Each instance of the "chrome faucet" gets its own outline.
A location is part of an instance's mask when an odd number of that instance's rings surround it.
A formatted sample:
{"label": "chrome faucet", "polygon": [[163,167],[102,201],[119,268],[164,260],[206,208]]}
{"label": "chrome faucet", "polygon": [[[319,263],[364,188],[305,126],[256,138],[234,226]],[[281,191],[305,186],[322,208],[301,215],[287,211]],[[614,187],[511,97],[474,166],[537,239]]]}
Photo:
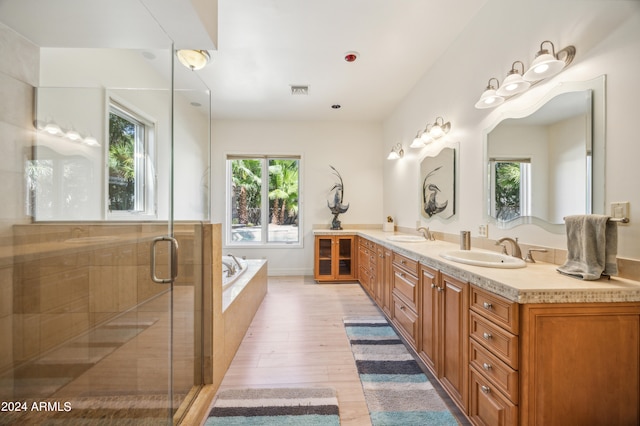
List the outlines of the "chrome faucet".
{"label": "chrome faucet", "polygon": [[504,237],[496,241],[495,245],[502,245],[503,242],[508,242],[511,244],[512,248],[511,256],[514,257],[522,259],[522,254],[521,249],[518,243],[518,238],[513,239],[508,237]]}
{"label": "chrome faucet", "polygon": [[425,239],[432,241],[435,241],[435,238],[432,232],[431,233],[428,227],[418,227],[417,230],[421,232]]}
{"label": "chrome faucet", "polygon": [[237,266],[240,271],[242,268],[242,266],[238,260],[233,254],[229,253],[228,256],[229,256],[233,259]]}

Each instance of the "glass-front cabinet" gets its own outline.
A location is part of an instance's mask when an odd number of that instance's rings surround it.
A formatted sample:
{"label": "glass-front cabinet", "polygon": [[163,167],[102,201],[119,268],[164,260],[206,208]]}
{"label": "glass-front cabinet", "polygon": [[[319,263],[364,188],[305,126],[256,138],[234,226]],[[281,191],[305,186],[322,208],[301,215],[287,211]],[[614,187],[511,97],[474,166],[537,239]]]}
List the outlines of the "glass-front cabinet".
{"label": "glass-front cabinet", "polygon": [[354,257],[355,235],[316,235],[315,240],[315,248],[314,277],[316,281],[352,281],[356,280],[355,255]]}

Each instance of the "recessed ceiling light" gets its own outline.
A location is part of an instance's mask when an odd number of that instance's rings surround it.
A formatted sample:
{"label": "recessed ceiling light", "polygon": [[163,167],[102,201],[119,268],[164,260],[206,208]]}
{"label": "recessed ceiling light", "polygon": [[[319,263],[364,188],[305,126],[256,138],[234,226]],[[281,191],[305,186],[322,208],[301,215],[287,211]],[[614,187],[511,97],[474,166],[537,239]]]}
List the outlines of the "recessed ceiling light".
{"label": "recessed ceiling light", "polygon": [[355,62],[358,57],[359,57],[359,53],[354,51],[346,52],[344,58],[346,62]]}
{"label": "recessed ceiling light", "polygon": [[333,109],[337,109],[336,110],[341,108],[341,105],[339,104],[335,104],[331,105],[332,110]]}

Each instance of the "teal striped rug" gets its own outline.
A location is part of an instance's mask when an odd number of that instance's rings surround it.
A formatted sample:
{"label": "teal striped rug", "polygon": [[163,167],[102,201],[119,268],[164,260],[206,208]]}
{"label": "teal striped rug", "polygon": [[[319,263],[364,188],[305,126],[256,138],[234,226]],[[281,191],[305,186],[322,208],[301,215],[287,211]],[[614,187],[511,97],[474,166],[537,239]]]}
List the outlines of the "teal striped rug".
{"label": "teal striped rug", "polygon": [[393,329],[384,318],[344,318],[345,329],[350,341],[352,350],[361,381],[373,426],[409,425],[424,426],[429,425],[440,426],[459,425],[458,421],[449,410],[417,363]]}
{"label": "teal striped rug", "polygon": [[205,426],[295,426],[336,426],[340,425],[338,404],[336,390],[329,388],[250,388],[248,389],[233,389],[221,391],[216,398],[211,411],[206,421]]}

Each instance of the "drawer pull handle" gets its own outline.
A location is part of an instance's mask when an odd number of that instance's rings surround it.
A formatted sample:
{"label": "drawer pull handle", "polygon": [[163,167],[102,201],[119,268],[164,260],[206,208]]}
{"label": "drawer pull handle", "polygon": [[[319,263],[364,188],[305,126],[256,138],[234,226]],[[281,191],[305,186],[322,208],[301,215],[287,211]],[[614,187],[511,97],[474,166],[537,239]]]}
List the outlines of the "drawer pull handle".
{"label": "drawer pull handle", "polygon": [[437,291],[442,292],[443,291],[443,287],[437,287]]}
{"label": "drawer pull handle", "polygon": [[407,276],[403,273],[398,274],[403,278],[404,278]]}
{"label": "drawer pull handle", "polygon": [[483,335],[484,339],[488,340],[492,339],[492,334],[487,332],[484,332]]}
{"label": "drawer pull handle", "polygon": [[436,288],[436,287],[435,283],[432,283],[431,286],[431,288]]}
{"label": "drawer pull handle", "polygon": [[404,305],[403,307],[402,305],[400,308],[401,311],[404,311],[405,309]]}
{"label": "drawer pull handle", "polygon": [[483,369],[486,371],[488,371],[492,369],[492,365],[487,363],[483,363]]}
{"label": "drawer pull handle", "polygon": [[481,391],[486,394],[489,394],[491,391],[491,389],[487,386],[482,385],[481,387]]}
{"label": "drawer pull handle", "polygon": [[489,302],[484,302],[483,305],[485,309],[490,310],[492,309],[492,304]]}
{"label": "drawer pull handle", "polygon": [[401,260],[400,264],[401,263],[402,264],[406,264],[406,261],[405,260]]}

